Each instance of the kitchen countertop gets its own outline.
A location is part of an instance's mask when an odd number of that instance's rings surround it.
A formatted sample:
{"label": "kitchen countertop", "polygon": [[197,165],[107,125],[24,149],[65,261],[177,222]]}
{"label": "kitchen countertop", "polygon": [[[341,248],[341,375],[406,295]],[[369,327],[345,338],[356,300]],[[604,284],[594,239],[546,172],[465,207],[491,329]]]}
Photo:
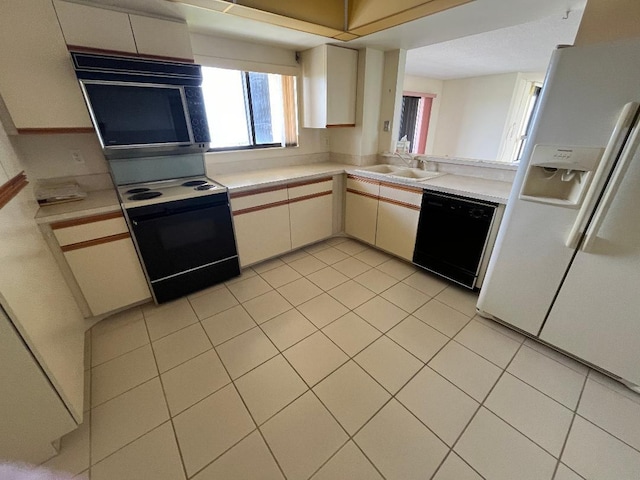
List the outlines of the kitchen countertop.
{"label": "kitchen countertop", "polygon": [[114,212],[120,210],[120,205],[115,188],[107,190],[87,191],[87,197],[82,200],[40,207],[35,217],[36,224],[46,224],[88,216]]}
{"label": "kitchen countertop", "polygon": [[[333,163],[314,164],[259,170],[222,175],[209,175],[216,181],[228,187],[230,192],[240,192],[262,187],[275,186],[298,180],[309,180],[326,176],[347,173],[401,185],[409,185],[420,188],[506,204],[512,183],[452,174],[445,174],[429,180],[418,182],[413,179],[393,177],[366,171],[352,165]],[[38,224],[46,224],[88,216],[119,211],[120,206],[115,189],[87,192],[87,197],[83,200],[41,207],[34,218]]]}

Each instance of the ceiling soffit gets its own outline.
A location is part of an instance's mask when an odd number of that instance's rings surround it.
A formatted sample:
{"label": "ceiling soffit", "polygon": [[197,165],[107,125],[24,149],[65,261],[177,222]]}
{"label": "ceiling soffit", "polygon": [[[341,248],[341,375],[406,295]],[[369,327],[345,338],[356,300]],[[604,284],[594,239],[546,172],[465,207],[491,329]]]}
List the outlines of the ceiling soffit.
{"label": "ceiling soffit", "polygon": [[233,1],[221,0],[171,0],[177,3],[181,3],[297,30],[343,41],[349,41],[455,7],[475,0],[395,0],[391,3],[387,0],[324,0],[320,3],[316,0],[280,0],[276,2],[269,0],[237,0]]}

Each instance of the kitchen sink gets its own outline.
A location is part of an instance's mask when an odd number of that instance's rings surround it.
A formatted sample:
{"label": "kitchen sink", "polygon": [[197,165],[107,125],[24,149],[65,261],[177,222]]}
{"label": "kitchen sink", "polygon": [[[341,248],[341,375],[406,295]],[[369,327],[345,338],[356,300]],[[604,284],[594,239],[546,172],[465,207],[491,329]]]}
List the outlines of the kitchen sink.
{"label": "kitchen sink", "polygon": [[389,177],[395,177],[415,180],[416,181],[424,181],[444,175],[443,173],[427,171],[416,168],[411,168],[392,165],[374,165],[376,166],[361,168],[356,171],[379,174]]}

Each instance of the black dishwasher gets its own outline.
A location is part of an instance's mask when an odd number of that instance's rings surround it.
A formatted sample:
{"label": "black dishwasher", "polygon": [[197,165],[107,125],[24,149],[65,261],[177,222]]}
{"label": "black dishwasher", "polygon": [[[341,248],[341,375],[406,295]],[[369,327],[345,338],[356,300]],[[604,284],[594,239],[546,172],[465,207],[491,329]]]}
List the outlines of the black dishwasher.
{"label": "black dishwasher", "polygon": [[423,195],[413,259],[413,263],[471,289],[475,287],[481,263],[496,210],[497,204],[459,196],[425,191]]}

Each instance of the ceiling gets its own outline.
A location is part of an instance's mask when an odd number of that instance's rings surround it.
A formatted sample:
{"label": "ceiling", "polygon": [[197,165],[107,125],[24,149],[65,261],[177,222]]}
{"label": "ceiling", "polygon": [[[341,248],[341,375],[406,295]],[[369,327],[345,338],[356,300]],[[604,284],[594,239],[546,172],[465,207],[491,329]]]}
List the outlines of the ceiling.
{"label": "ceiling", "polygon": [[545,72],[552,52],[557,45],[565,44],[573,44],[579,25],[583,10],[578,10],[567,13],[553,15],[536,21],[464,37],[424,47],[414,49],[407,51],[406,74],[441,79],[461,78],[513,72]]}
{"label": "ceiling", "polygon": [[[553,46],[573,42],[586,0],[479,0],[347,42],[342,42],[321,36],[285,28],[200,7],[181,3],[177,0],[78,0],[83,3],[91,3],[118,9],[183,20],[189,24],[190,31],[214,36],[241,39],[245,41],[300,50],[328,43],[356,48],[369,47],[385,50],[401,48],[408,50],[406,70],[408,74],[443,78],[453,78],[519,71],[545,71]],[[191,1],[202,6],[208,5],[206,0]],[[567,20],[562,19],[567,10],[571,11]]]}

